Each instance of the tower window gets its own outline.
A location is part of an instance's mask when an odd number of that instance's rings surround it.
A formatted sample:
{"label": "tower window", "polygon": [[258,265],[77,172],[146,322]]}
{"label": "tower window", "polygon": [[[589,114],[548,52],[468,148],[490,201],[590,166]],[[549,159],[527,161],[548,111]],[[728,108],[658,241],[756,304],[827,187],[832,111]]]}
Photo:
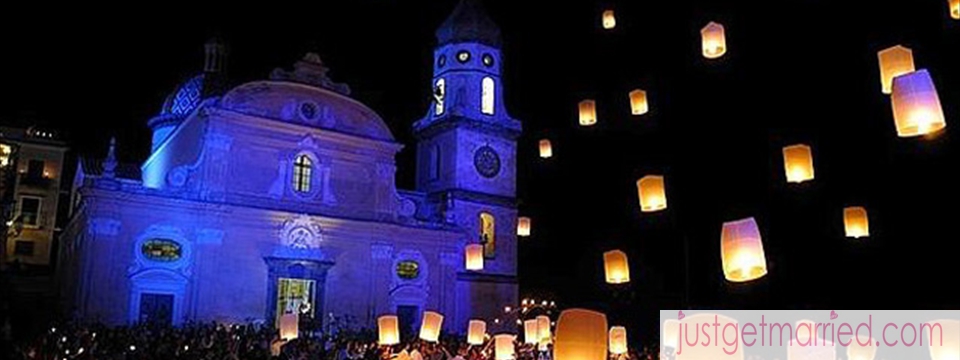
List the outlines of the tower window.
{"label": "tower window", "polygon": [[495,256],[495,245],[496,241],[495,236],[495,217],[491,214],[483,211],[480,215],[480,241],[484,249],[484,257],[491,258]]}
{"label": "tower window", "polygon": [[494,80],[490,77],[485,77],[482,81],[482,98],[481,107],[482,113],[490,115],[494,114],[494,105],[495,85]]}
{"label": "tower window", "polygon": [[302,154],[295,159],[293,174],[293,186],[295,191],[303,193],[309,192],[311,187],[312,165],[312,161],[309,156]]}
{"label": "tower window", "polygon": [[445,66],[446,62],[446,56],[444,55],[440,55],[437,61],[438,67],[442,68]]}
{"label": "tower window", "polygon": [[457,60],[461,63],[466,63],[470,58],[470,53],[467,51],[463,50],[457,53]]}
{"label": "tower window", "polygon": [[445,98],[445,82],[443,78],[439,78],[441,79],[437,79],[434,89],[435,113],[438,116],[443,114],[445,108],[444,104]]}
{"label": "tower window", "polygon": [[490,54],[484,54],[482,60],[483,64],[488,67],[491,67],[494,63],[494,59],[492,55]]}

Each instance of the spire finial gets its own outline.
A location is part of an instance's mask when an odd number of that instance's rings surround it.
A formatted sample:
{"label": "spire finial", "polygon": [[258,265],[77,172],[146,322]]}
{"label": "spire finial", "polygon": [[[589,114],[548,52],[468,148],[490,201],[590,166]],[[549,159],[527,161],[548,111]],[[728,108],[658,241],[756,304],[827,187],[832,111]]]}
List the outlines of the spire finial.
{"label": "spire finial", "polygon": [[103,164],[103,176],[111,178],[115,177],[115,170],[117,166],[117,162],[115,152],[115,144],[116,142],[115,137],[111,137],[108,151],[107,156]]}
{"label": "spire finial", "polygon": [[204,72],[209,73],[220,73],[224,71],[227,54],[226,46],[219,36],[214,36],[207,41],[204,47],[205,51]]}

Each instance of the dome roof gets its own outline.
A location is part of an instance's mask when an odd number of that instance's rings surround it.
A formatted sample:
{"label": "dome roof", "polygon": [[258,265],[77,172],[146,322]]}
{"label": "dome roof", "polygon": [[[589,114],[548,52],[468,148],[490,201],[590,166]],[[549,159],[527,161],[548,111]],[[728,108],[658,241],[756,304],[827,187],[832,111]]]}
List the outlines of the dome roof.
{"label": "dome roof", "polygon": [[392,134],[386,124],[376,112],[359,102],[333,90],[299,82],[280,80],[264,80],[243,84],[227,92],[220,100],[221,108],[253,116],[272,119],[314,127],[366,138],[385,141],[394,141]]}
{"label": "dome roof", "polygon": [[501,43],[500,34],[500,29],[486,13],[482,5],[479,0],[461,0],[451,14],[436,31],[436,36],[440,45],[445,45],[450,43],[465,42],[478,42],[490,46],[499,48]]}
{"label": "dome roof", "polygon": [[207,79],[207,74],[202,73],[190,78],[181,84],[171,93],[167,97],[159,114],[148,121],[148,126],[152,128],[165,125],[177,123],[196,109],[209,93],[209,85]]}

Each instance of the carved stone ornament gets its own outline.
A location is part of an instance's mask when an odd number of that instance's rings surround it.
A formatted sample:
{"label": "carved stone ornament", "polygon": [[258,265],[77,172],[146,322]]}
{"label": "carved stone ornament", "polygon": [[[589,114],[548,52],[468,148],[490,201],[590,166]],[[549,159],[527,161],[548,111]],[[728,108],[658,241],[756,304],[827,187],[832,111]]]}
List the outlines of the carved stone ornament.
{"label": "carved stone ornament", "polygon": [[281,244],[287,247],[298,249],[314,249],[319,248],[322,241],[321,229],[319,225],[314,222],[308,215],[301,215],[288,220],[283,224],[280,235]]}

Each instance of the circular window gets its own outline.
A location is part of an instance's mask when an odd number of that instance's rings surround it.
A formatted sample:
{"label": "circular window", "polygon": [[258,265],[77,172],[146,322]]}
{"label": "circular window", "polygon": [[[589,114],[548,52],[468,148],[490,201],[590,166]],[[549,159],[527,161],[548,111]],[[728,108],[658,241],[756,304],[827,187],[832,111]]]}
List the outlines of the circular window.
{"label": "circular window", "polygon": [[488,67],[491,67],[494,63],[494,59],[492,55],[490,54],[484,54],[482,60],[484,65]]}
{"label": "circular window", "polygon": [[475,152],[474,163],[476,169],[478,173],[487,178],[491,178],[496,176],[499,173],[501,164],[499,156],[494,149],[489,146],[482,146]]}
{"label": "circular window", "polygon": [[439,67],[444,67],[446,63],[446,59],[445,55],[440,55],[437,61],[438,68]]}
{"label": "circular window", "polygon": [[300,113],[303,118],[307,120],[312,120],[316,118],[317,114],[317,106],[313,103],[309,102],[305,102],[300,104]]}
{"label": "circular window", "polygon": [[397,276],[401,278],[401,279],[410,280],[418,278],[420,274],[420,268],[419,264],[415,261],[409,260],[399,262],[396,266],[396,270]]}
{"label": "circular window", "polygon": [[458,61],[462,63],[466,63],[470,58],[470,53],[466,51],[462,51],[458,52],[457,57]]}
{"label": "circular window", "polygon": [[171,262],[179,260],[182,255],[182,248],[180,244],[172,240],[164,239],[151,239],[145,241],[141,247],[141,252],[145,258],[152,261],[165,262]]}

